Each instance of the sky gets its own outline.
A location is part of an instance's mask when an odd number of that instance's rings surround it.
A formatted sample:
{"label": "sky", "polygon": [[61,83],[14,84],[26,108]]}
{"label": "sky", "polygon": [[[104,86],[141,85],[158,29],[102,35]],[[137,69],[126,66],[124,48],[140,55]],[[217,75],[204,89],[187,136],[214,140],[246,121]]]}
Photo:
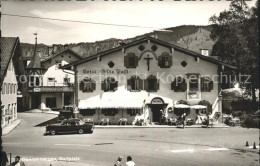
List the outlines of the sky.
{"label": "sky", "polygon": [[[141,1],[137,0],[115,1],[110,0],[80,1],[73,0],[69,1],[7,1],[2,1],[2,14],[10,14],[52,18],[90,22],[94,22],[112,24],[119,24],[135,26],[149,27],[151,28],[125,27],[70,22],[49,20],[15,17],[1,15],[1,22],[2,36],[9,37],[19,37],[22,43],[34,43],[34,37],[33,33],[38,32],[38,42],[50,45],[53,44],[60,44],[84,42],[92,42],[112,38],[124,39],[129,38],[163,28],[172,27],[183,25],[209,25],[209,18],[214,14],[218,15],[221,11],[228,10],[230,1],[174,1],[172,0],[156,1],[145,0]],[[247,1],[248,6],[255,6],[255,0],[253,1]]]}

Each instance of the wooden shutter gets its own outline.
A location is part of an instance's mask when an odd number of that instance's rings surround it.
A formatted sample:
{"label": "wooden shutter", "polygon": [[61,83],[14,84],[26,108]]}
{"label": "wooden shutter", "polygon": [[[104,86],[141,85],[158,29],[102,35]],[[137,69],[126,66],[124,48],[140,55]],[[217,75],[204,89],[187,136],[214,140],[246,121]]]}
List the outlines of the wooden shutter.
{"label": "wooden shutter", "polygon": [[156,84],[156,88],[155,88],[157,92],[159,90],[160,84],[160,80],[156,79],[157,83]]}
{"label": "wooden shutter", "polygon": [[205,92],[206,91],[203,87],[204,84],[206,80],[204,79],[206,78],[201,77],[201,83],[200,81],[201,85],[201,92]]}
{"label": "wooden shutter", "polygon": [[124,65],[127,69],[129,67],[128,58],[128,56],[124,56]]}
{"label": "wooden shutter", "polygon": [[135,59],[135,67],[139,66],[138,65],[138,57],[134,55]]}
{"label": "wooden shutter", "polygon": [[127,90],[129,90],[130,92],[131,88],[131,79],[127,79]]}
{"label": "wooden shutter", "polygon": [[163,65],[162,60],[162,56],[159,56],[158,59],[158,67],[159,65],[162,69],[162,63]]}
{"label": "wooden shutter", "polygon": [[144,85],[142,84],[144,84],[144,80],[139,78],[138,77],[139,81],[139,90],[143,90],[144,89]]}
{"label": "wooden shutter", "polygon": [[92,79],[91,84],[92,91],[96,90],[96,84]]}
{"label": "wooden shutter", "polygon": [[187,85],[185,80],[184,77],[181,84],[182,88],[182,92],[185,92],[187,89]]}
{"label": "wooden shutter", "polygon": [[117,90],[118,88],[118,81],[115,81],[114,86],[115,87],[114,90]]}
{"label": "wooden shutter", "polygon": [[146,90],[147,92],[148,88],[148,79],[145,79],[144,82],[144,90]]}
{"label": "wooden shutter", "polygon": [[213,90],[213,81],[210,81],[209,85],[209,89],[212,90]]}
{"label": "wooden shutter", "polygon": [[107,91],[106,90],[106,82],[104,81],[102,81],[101,86],[101,90]]}
{"label": "wooden shutter", "polygon": [[84,82],[82,80],[79,85],[79,90],[83,91],[84,89]]}
{"label": "wooden shutter", "polygon": [[168,67],[171,67],[172,65],[172,57],[173,56],[169,55],[169,63]]}

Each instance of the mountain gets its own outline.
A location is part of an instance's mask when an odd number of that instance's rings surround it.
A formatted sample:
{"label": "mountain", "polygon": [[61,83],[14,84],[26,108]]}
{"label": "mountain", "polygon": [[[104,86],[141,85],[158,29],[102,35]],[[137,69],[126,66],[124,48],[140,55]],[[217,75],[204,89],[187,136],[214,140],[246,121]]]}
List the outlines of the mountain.
{"label": "mountain", "polygon": [[[156,31],[137,36],[132,38],[124,39],[120,39],[112,38],[100,41],[92,42],[84,42],[67,44],[69,45],[67,46],[84,57],[90,56],[103,51],[116,47],[122,43],[128,43],[132,41],[143,37],[148,35],[181,47],[200,53],[200,49],[207,49],[211,50],[214,44],[214,42],[210,39],[210,35],[212,28],[211,26],[182,25],[184,26],[179,26],[175,27],[167,28],[161,31]],[[22,52],[22,56],[26,59],[30,59],[33,55],[33,51],[34,45],[26,43],[21,43]],[[41,59],[48,57],[48,46],[44,44],[38,44],[38,50],[41,50]],[[59,49],[58,50],[64,49],[64,45],[58,45]]]}

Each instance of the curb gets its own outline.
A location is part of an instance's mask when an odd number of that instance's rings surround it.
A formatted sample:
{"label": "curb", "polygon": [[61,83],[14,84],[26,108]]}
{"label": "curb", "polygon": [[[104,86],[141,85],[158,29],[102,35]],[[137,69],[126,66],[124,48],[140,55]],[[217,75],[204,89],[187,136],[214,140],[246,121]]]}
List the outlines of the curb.
{"label": "curb", "polygon": [[[96,126],[95,124],[95,129],[122,129],[122,128],[126,129],[141,128],[139,129],[144,128],[176,128],[183,129],[182,127],[172,126]],[[204,128],[201,126],[185,126],[184,130],[186,128]],[[213,127],[208,127],[211,128],[231,128],[228,126],[215,126]]]}
{"label": "curb", "polygon": [[2,136],[6,135],[13,131],[21,122],[21,119],[17,119],[14,121],[10,124],[9,124],[2,129]]}

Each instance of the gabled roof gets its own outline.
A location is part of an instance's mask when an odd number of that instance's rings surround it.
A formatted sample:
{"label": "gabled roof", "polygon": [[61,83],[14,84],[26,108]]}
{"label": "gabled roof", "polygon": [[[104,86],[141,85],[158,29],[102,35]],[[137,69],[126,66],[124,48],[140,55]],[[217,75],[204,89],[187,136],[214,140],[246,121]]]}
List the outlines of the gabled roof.
{"label": "gabled roof", "polygon": [[70,52],[80,59],[81,61],[82,57],[80,55],[71,49],[70,48],[66,48],[68,49],[65,49],[47,58],[42,61],[42,63],[43,63],[59,55],[64,53],[65,52]]}
{"label": "gabled roof", "polygon": [[142,43],[149,40],[150,41],[158,44],[169,48],[173,48],[177,51],[182,52],[190,56],[197,57],[204,60],[218,65],[222,65],[226,66],[230,68],[236,69],[236,67],[226,64],[216,59],[201,55],[201,54],[185,49],[176,45],[171,44],[154,38],[147,36],[126,44],[103,52],[101,52],[92,56],[88,57],[85,58],[80,61],[74,62],[60,67],[61,69],[65,69],[70,67],[72,66],[76,66],[83,63],[96,59],[99,57],[105,56],[118,51],[122,50],[123,48],[125,49]]}
{"label": "gabled roof", "polygon": [[1,85],[6,74],[8,67],[9,64],[14,55],[14,53],[18,43],[19,43],[19,38],[17,37],[1,37],[0,41],[1,43],[1,71],[0,75],[1,79]]}
{"label": "gabled roof", "polygon": [[33,58],[32,59],[28,66],[27,65],[26,69],[46,69],[42,66],[40,58],[37,51],[37,42],[35,45]]}

